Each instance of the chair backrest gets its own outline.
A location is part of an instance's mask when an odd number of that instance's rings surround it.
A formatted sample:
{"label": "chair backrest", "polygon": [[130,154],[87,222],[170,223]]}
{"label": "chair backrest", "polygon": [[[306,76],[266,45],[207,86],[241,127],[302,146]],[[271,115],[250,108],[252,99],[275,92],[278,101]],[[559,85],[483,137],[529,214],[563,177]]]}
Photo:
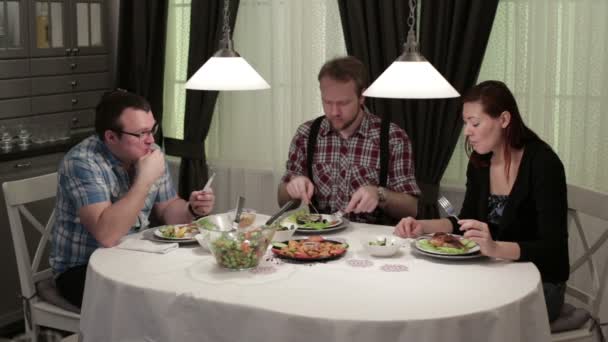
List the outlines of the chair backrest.
{"label": "chair backrest", "polygon": [[[11,234],[14,246],[22,294],[26,298],[31,298],[36,292],[35,283],[52,275],[50,268],[40,270],[40,262],[49,238],[54,219],[54,211],[50,216],[49,220],[46,225],[41,224],[24,205],[26,204],[55,197],[57,189],[57,173],[53,173],[36,177],[7,182],[2,184],[10,226]],[[22,223],[22,215],[41,235],[33,259],[31,259]]]}
{"label": "chair backrest", "polygon": [[[586,308],[593,317],[598,318],[600,307],[608,280],[608,261],[603,260],[603,266],[601,272],[597,260],[593,258],[594,254],[603,247],[607,247],[608,235],[608,195],[575,186],[568,186],[568,193],[569,211],[568,215],[569,221],[568,225],[571,233],[574,228],[580,238],[583,250],[583,254],[575,260],[571,260],[570,275],[581,267],[586,264],[591,278],[591,291],[582,289],[568,282],[566,293],[580,301]],[[599,237],[592,244],[589,239],[589,231],[586,232],[582,224],[579,214],[584,214],[599,220],[603,228]]]}

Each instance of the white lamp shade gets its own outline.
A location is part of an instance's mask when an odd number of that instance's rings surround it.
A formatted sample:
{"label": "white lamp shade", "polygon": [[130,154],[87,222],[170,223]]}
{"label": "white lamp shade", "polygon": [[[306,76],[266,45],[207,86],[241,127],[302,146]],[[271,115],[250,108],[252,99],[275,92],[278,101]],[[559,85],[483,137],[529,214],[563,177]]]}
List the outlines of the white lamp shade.
{"label": "white lamp shade", "polygon": [[238,90],[246,90],[267,89],[271,86],[241,57],[211,57],[186,83],[185,88],[199,90],[219,90],[223,91]]}
{"label": "white lamp shade", "polygon": [[363,95],[369,97],[392,98],[428,99],[433,98],[449,98],[461,96],[434,67],[427,61],[395,61],[364,91]]}

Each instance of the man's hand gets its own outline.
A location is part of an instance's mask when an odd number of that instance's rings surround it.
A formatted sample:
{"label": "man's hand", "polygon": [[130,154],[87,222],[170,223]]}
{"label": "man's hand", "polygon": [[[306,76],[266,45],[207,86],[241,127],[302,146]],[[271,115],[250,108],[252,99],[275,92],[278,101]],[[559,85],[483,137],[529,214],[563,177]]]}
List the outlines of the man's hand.
{"label": "man's hand", "polygon": [[378,189],[376,186],[368,185],[359,188],[352,196],[350,201],[345,210],[345,213],[351,213],[349,212],[360,213],[366,213],[373,212],[377,207],[379,202],[378,195]]}
{"label": "man's hand", "polygon": [[192,209],[196,214],[201,216],[209,214],[213,209],[215,197],[212,189],[211,188],[207,191],[200,190],[192,192],[188,201]]}
{"label": "man's hand", "polygon": [[286,190],[289,195],[292,199],[299,199],[306,205],[309,203],[314,193],[314,186],[310,179],[304,176],[296,176],[289,181],[286,186]]}
{"label": "man's hand", "polygon": [[165,168],[165,162],[163,153],[159,150],[154,150],[149,153],[139,158],[136,164],[136,181],[150,186],[159,178],[164,174]]}

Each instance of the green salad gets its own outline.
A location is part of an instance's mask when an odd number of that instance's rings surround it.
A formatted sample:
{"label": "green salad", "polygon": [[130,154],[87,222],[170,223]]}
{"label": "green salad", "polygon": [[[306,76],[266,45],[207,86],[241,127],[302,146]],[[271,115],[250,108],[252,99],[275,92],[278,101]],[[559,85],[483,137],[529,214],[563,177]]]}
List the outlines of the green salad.
{"label": "green salad", "polygon": [[450,254],[462,254],[466,253],[477,245],[475,242],[467,239],[460,239],[461,243],[466,247],[464,248],[442,247],[437,247],[431,244],[428,239],[421,239],[417,241],[418,247],[424,250],[432,252]]}
{"label": "green salad", "polygon": [[218,227],[207,218],[205,217],[204,217],[194,221],[198,227],[208,230],[216,230]]}
{"label": "green salad", "polygon": [[236,270],[252,268],[257,266],[260,259],[264,254],[268,245],[269,241],[261,231],[254,231],[243,233],[231,233],[220,237],[211,243],[211,248],[216,260],[219,265],[227,268]]}
{"label": "green salad", "polygon": [[322,230],[330,227],[335,225],[336,221],[329,221],[323,218],[322,214],[316,214],[310,213],[305,209],[301,209],[288,216],[282,221],[282,225],[285,226],[296,225],[300,228],[312,229],[317,230]]}

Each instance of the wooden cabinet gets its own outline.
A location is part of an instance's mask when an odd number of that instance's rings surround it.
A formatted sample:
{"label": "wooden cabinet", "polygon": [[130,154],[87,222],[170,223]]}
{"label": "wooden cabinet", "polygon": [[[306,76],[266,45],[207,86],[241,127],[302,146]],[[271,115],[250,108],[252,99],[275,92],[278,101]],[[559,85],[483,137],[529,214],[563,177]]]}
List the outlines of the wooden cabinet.
{"label": "wooden cabinet", "polygon": [[[15,125],[24,126],[30,130],[33,142],[38,132],[35,130],[53,126],[68,127],[82,133],[86,128],[93,132],[94,109],[102,94],[111,88],[112,77],[110,67],[109,29],[108,0],[0,0],[0,125],[6,130],[13,130],[12,134],[16,133]],[[0,160],[5,152],[0,151]]]}
{"label": "wooden cabinet", "polygon": [[[28,37],[27,2],[24,0],[0,0],[0,58],[15,58],[28,56]],[[3,70],[0,67],[0,76]]]}
{"label": "wooden cabinet", "polygon": [[30,8],[30,30],[32,37],[30,41],[31,56],[73,56],[105,53],[107,49],[107,30],[104,29],[107,18],[107,8],[101,0],[36,0]]}

